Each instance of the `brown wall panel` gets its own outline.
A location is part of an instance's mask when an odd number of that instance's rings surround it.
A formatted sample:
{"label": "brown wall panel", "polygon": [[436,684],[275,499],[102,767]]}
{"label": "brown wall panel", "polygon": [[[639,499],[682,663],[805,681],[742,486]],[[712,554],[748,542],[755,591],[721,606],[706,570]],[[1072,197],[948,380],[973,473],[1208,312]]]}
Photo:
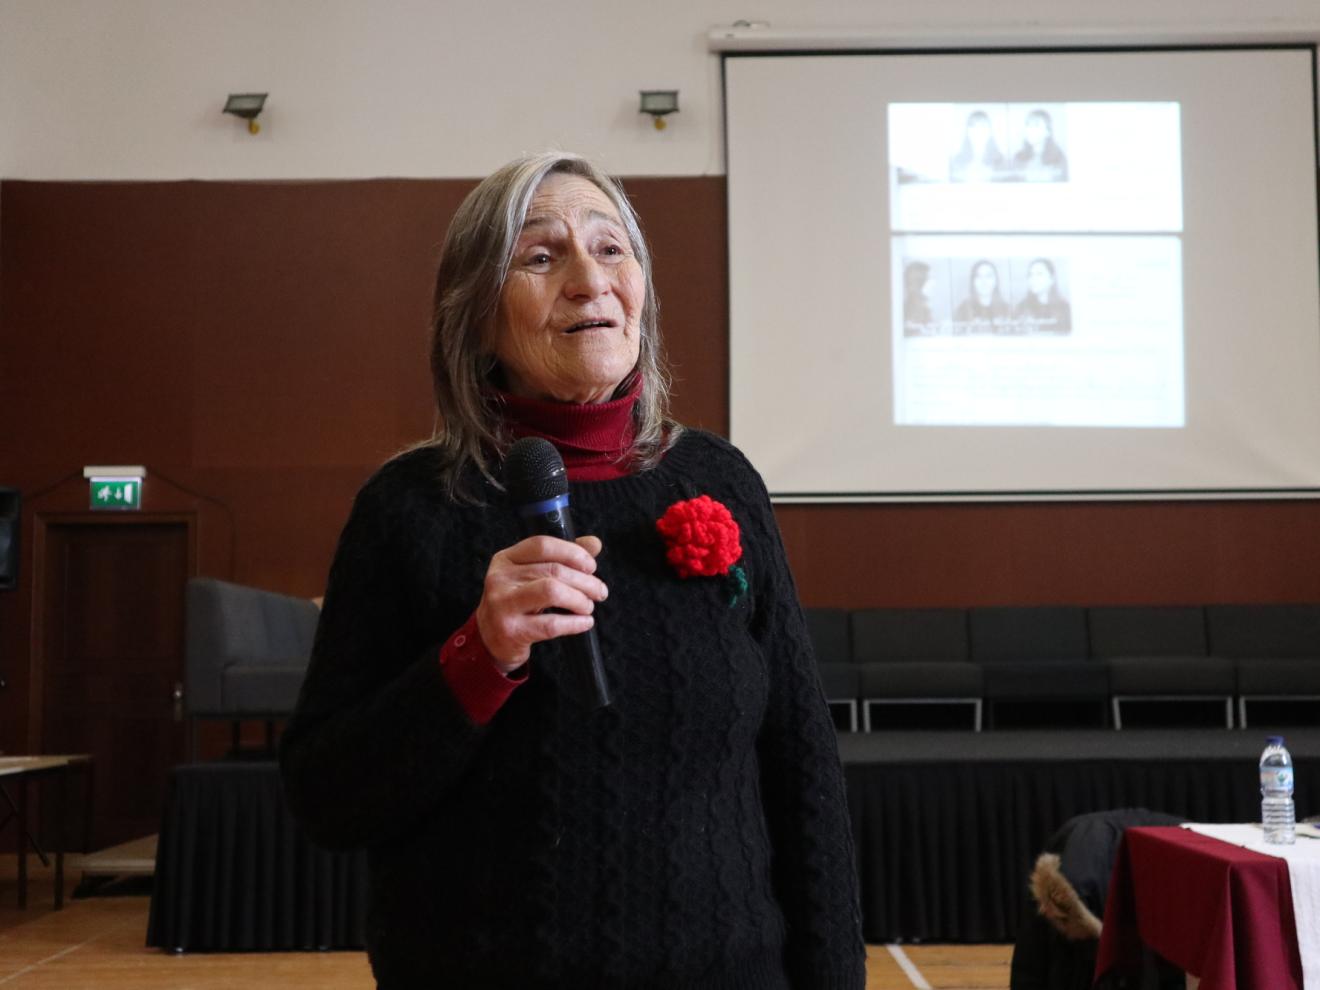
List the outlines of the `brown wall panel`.
{"label": "brown wall panel", "polygon": [[[426,331],[434,267],[448,219],[473,182],[454,180],[379,180],[355,182],[231,183],[220,182],[120,183],[0,183],[0,481],[34,492],[89,463],[138,463],[207,500],[220,547],[203,548],[211,573],[294,594],[318,595],[352,495],[375,465],[431,428]],[[779,515],[804,602],[822,605],[970,605],[990,603],[1182,602],[1320,600],[1320,504],[1313,502],[1126,502],[781,507]],[[662,325],[675,375],[675,413],[685,422],[724,432],[728,423],[726,186],[722,177],[632,178],[625,182],[652,244]],[[19,678],[28,646],[30,588],[0,595],[0,673]],[[78,501],[79,479],[44,497]],[[0,719],[23,718],[0,698]]]}
{"label": "brown wall panel", "polygon": [[360,463],[427,431],[431,424],[426,354],[431,284],[444,224],[467,187],[438,189],[428,182],[261,184],[245,187],[238,198],[227,185],[202,184],[200,208],[209,228],[227,231],[222,250],[207,250],[186,286],[207,302],[194,312],[193,435],[196,465],[281,467]]}
{"label": "brown wall panel", "polygon": [[627,180],[627,191],[641,217],[652,252],[656,293],[660,303],[660,322],[673,372],[675,413],[680,421],[727,435],[728,424],[727,248],[725,186],[724,179],[700,178]]}
{"label": "brown wall panel", "polygon": [[13,416],[5,435],[4,462],[66,466],[94,450],[99,457],[122,460],[139,448],[144,426],[151,425],[150,451],[158,458],[185,464],[191,455],[187,423],[191,400],[191,296],[169,280],[180,273],[179,262],[191,256],[196,238],[187,218],[174,211],[160,211],[161,203],[146,186],[52,185],[4,183],[4,226],[0,256],[0,330],[5,344],[0,386]]}
{"label": "brown wall panel", "polygon": [[306,597],[321,596],[339,531],[348,514],[354,495],[374,468],[374,464],[355,467],[304,468],[209,468],[185,474],[191,487],[207,492],[230,509],[236,520],[232,549],[235,580]]}
{"label": "brown wall panel", "polygon": [[1320,601],[1320,506],[1315,502],[1242,501],[1238,502],[1123,502],[955,505],[782,506],[777,511],[804,604],[842,606],[958,606],[1004,604],[1192,604],[1247,601]]}

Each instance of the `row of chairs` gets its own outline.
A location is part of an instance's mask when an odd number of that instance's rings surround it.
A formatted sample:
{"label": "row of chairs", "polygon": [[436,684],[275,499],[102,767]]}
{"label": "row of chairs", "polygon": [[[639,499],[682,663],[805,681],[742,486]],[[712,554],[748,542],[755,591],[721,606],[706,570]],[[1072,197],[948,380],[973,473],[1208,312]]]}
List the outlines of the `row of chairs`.
{"label": "row of chairs", "polygon": [[982,730],[984,709],[993,728],[996,705],[1092,702],[1120,730],[1124,702],[1222,702],[1226,728],[1238,727],[1247,727],[1249,701],[1320,700],[1320,604],[1240,604],[1200,606],[1029,607],[805,609],[828,701],[845,711],[850,730],[872,731],[883,705],[969,705],[975,730]]}

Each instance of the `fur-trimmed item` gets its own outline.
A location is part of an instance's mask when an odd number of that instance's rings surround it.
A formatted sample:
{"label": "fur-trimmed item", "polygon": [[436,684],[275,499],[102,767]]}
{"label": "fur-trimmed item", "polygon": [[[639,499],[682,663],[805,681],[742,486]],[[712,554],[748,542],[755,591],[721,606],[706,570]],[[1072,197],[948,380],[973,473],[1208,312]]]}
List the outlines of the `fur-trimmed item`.
{"label": "fur-trimmed item", "polygon": [[1059,855],[1052,853],[1041,853],[1029,878],[1029,888],[1037,903],[1040,915],[1065,937],[1073,941],[1099,939],[1102,929],[1102,922],[1086,905],[1063,873]]}
{"label": "fur-trimmed item", "polygon": [[[1109,879],[1123,831],[1130,826],[1178,824],[1179,818],[1141,808],[1084,813],[1068,820],[1047,841],[1028,879],[1032,902],[1025,907],[1010,967],[1010,990],[1090,990],[1095,985],[1094,970]],[[1142,986],[1182,987],[1182,973],[1165,965],[1157,981]]]}

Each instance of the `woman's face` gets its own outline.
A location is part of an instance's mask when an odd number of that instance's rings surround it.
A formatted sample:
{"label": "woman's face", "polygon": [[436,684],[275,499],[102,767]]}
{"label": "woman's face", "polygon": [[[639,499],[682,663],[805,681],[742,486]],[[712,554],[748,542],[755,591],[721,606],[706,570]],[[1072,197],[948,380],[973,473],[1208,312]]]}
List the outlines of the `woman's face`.
{"label": "woman's face", "polygon": [[522,396],[582,403],[606,401],[637,364],[640,347],[640,320],[646,288],[641,265],[634,257],[624,224],[610,199],[589,180],[575,175],[553,174],[544,179],[533,196],[500,299],[495,328],[494,350],[510,392]]}
{"label": "woman's face", "polygon": [[1048,295],[1054,280],[1047,266],[1039,262],[1035,262],[1029,267],[1028,276],[1028,287],[1031,293],[1044,301]]}
{"label": "woman's face", "polygon": [[977,266],[973,274],[973,289],[979,301],[984,305],[990,302],[997,287],[997,275],[992,265],[982,264]]}

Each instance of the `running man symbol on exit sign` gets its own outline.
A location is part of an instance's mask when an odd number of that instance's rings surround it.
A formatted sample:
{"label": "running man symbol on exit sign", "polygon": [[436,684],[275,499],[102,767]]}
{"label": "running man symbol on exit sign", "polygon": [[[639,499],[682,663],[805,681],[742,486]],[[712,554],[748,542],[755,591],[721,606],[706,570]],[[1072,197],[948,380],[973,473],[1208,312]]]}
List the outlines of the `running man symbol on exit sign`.
{"label": "running man symbol on exit sign", "polygon": [[90,507],[94,510],[140,510],[141,486],[141,478],[126,478],[105,479],[91,478],[90,483]]}

